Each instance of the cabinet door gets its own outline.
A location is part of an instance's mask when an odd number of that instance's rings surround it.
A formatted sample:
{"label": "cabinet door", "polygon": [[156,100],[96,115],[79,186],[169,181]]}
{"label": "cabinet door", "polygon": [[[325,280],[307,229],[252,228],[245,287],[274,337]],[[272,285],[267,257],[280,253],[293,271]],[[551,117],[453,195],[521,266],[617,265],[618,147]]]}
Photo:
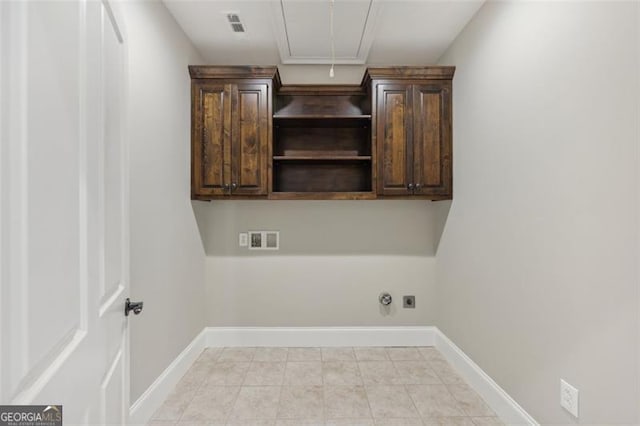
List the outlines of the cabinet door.
{"label": "cabinet door", "polygon": [[376,110],[376,127],[378,174],[377,179],[377,193],[381,195],[410,195],[409,184],[413,182],[412,164],[413,160],[412,143],[412,133],[411,86],[404,84],[378,84],[376,91],[377,97]]}
{"label": "cabinet door", "polygon": [[413,89],[413,112],[414,116],[413,137],[413,164],[414,176],[413,181],[416,187],[415,194],[420,195],[450,198],[452,194],[451,139],[451,83],[443,81],[420,85],[415,85]]}
{"label": "cabinet door", "polygon": [[267,195],[267,161],[269,141],[269,129],[268,84],[238,84],[233,86],[232,99],[232,165],[231,169],[232,177],[232,195]]}
{"label": "cabinet door", "polygon": [[193,92],[193,106],[192,163],[192,191],[195,198],[202,197],[227,195],[231,174],[231,85],[217,84],[209,84],[205,85],[194,85]]}

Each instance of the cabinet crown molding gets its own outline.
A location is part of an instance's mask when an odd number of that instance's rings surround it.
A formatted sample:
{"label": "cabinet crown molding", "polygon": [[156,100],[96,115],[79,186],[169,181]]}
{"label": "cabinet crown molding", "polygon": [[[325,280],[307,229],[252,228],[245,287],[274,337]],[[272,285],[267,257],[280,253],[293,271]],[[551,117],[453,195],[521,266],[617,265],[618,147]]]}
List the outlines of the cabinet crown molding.
{"label": "cabinet crown molding", "polygon": [[[292,85],[283,90],[291,93],[317,91],[327,93],[334,91],[359,91],[366,87],[369,81],[373,79],[436,79],[451,80],[455,72],[455,66],[385,66],[383,67],[368,67],[365,72],[360,86],[350,85]],[[282,84],[277,66],[255,66],[251,65],[231,66],[205,65],[189,65],[189,72],[192,79],[257,79],[261,78],[273,80],[275,88],[280,88]]]}
{"label": "cabinet crown molding", "polygon": [[418,79],[452,80],[455,72],[455,66],[388,66],[384,67],[368,67],[365,72],[361,85],[365,86],[370,80],[377,79],[411,80]]}
{"label": "cabinet crown molding", "polygon": [[277,66],[254,66],[250,65],[242,66],[225,66],[192,65],[188,66],[190,77],[194,79],[272,79],[278,88],[280,85],[280,77]]}

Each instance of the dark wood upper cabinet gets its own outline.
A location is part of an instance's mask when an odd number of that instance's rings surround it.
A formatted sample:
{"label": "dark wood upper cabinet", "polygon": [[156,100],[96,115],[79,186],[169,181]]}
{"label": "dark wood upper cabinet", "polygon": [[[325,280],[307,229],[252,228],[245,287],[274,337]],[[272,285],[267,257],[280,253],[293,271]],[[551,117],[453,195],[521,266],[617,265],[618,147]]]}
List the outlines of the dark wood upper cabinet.
{"label": "dark wood upper cabinet", "polygon": [[451,82],[454,71],[454,67],[386,67],[368,69],[364,80],[370,82],[375,91],[375,110],[373,118],[376,131],[373,137],[377,146],[378,166],[377,195],[381,197],[392,196],[409,196],[435,200],[452,198],[452,149],[451,126]]}
{"label": "dark wood upper cabinet", "polygon": [[413,170],[414,194],[434,198],[452,198],[452,179],[451,156],[452,152],[451,127],[451,85],[450,81],[413,85],[413,109],[414,113],[413,130],[413,149],[414,161]]}
{"label": "dark wood upper cabinet", "polygon": [[412,128],[412,113],[411,102],[412,94],[410,85],[386,84],[378,84],[376,90],[377,99],[376,124],[376,138],[378,162],[378,170],[377,193],[383,195],[412,195],[410,186],[414,180],[413,171]]}
{"label": "dark wood upper cabinet", "polygon": [[192,133],[192,192],[194,197],[203,196],[222,196],[228,193],[226,186],[229,182],[231,155],[230,147],[231,85],[219,84],[200,84],[193,87],[194,95]]}
{"label": "dark wood upper cabinet", "polygon": [[312,199],[370,199],[392,197],[416,197],[436,200],[452,198],[451,83],[454,67],[379,67],[367,69],[361,85],[316,85],[282,86],[276,67],[191,66],[189,70],[192,78],[192,198],[205,200],[229,198]]}
{"label": "dark wood upper cabinet", "polygon": [[265,84],[237,84],[232,87],[232,102],[231,127],[231,175],[232,195],[267,195],[267,177],[270,118],[267,97],[269,87]]}
{"label": "dark wood upper cabinet", "polygon": [[237,197],[266,197],[268,193],[268,170],[270,163],[272,94],[274,81],[278,84],[277,69],[273,67],[189,67],[192,78],[192,198],[205,200],[232,196]]}

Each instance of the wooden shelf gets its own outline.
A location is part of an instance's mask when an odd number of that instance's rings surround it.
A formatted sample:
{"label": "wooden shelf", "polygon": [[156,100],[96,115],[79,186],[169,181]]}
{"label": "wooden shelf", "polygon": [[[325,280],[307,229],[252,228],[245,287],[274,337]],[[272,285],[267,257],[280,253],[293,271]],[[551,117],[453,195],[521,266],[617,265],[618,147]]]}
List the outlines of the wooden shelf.
{"label": "wooden shelf", "polygon": [[372,200],[376,198],[376,194],[372,191],[368,192],[359,192],[355,191],[349,192],[288,192],[274,191],[270,193],[268,198],[274,200],[351,200]]}
{"label": "wooden shelf", "polygon": [[319,157],[323,158],[332,157],[368,157],[372,156],[370,130],[366,128],[350,127],[337,128],[333,127],[317,128],[301,127],[284,127],[275,129],[274,136],[273,157]]}
{"label": "wooden shelf", "polygon": [[276,156],[273,156],[273,160],[278,161],[369,161],[373,158],[370,156],[348,155],[280,155]]}
{"label": "wooden shelf", "polygon": [[320,114],[311,114],[289,115],[282,115],[276,114],[272,116],[275,120],[288,119],[294,120],[305,119],[321,120],[328,119],[352,119],[356,120],[371,119],[371,114],[349,115],[342,115]]}
{"label": "wooden shelf", "polygon": [[371,124],[371,115],[307,115],[285,116],[279,116],[273,115],[273,124],[275,128],[303,128],[307,129],[312,128],[369,128]]}
{"label": "wooden shelf", "polygon": [[273,159],[272,180],[273,190],[270,198],[284,199],[360,199],[373,197],[372,172],[373,163],[372,158],[370,101],[364,92],[355,96],[350,93],[326,95],[321,96],[304,92],[298,95],[277,95],[276,100],[277,107],[273,116]]}
{"label": "wooden shelf", "polygon": [[273,192],[308,193],[332,193],[370,192],[373,190],[371,177],[372,173],[372,162],[351,160],[345,161],[326,160],[317,158],[312,161],[308,160],[275,161],[273,165]]}

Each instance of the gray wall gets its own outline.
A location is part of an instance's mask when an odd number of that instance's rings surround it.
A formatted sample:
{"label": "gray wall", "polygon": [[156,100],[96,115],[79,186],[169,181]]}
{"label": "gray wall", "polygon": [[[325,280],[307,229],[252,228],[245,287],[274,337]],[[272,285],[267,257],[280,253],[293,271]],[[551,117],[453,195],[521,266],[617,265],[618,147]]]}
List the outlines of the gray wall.
{"label": "gray wall", "polygon": [[367,66],[355,65],[336,65],[334,71],[334,78],[329,78],[330,65],[287,65],[279,64],[278,67],[283,84],[360,84]]}
{"label": "gray wall", "polygon": [[[545,424],[612,424],[637,422],[639,396],[638,347],[638,201],[639,33],[639,2],[489,2],[484,6],[440,61],[458,66],[454,84],[454,123],[455,195],[437,254],[437,325],[537,420]],[[576,421],[559,407],[559,382],[562,377],[580,390],[580,421]]]}
{"label": "gray wall", "polygon": [[[207,323],[211,326],[311,326],[432,325],[434,317],[434,296],[435,248],[441,232],[442,215],[436,203],[425,201],[215,201],[195,205],[207,256],[206,281]],[[280,230],[280,250],[276,252],[258,252],[238,247],[238,233],[250,230]],[[390,311],[380,310],[377,298],[381,291],[389,291],[395,299]],[[401,295],[416,295],[416,309],[401,309]]]}
{"label": "gray wall", "polygon": [[204,327],[204,253],[190,201],[189,153],[190,127],[190,96],[187,64],[201,62],[197,53],[161,2],[122,2],[128,36],[130,93],[129,100],[129,131],[131,170],[130,206],[131,210],[131,298],[145,301],[144,313],[131,319],[131,402],[134,402]]}
{"label": "gray wall", "polygon": [[[447,203],[423,201],[263,201],[227,201],[195,202],[194,206],[206,252],[206,313],[208,326],[365,326],[432,325],[434,320],[435,251],[441,234]],[[279,65],[284,84],[359,84],[365,71],[363,66],[338,66],[335,79],[328,78],[329,66]],[[238,246],[238,233],[250,230],[280,230],[280,250],[276,252],[254,252]],[[383,291],[389,291],[395,299],[390,310],[380,310],[378,295]],[[402,295],[416,295],[416,309],[402,309]]]}

